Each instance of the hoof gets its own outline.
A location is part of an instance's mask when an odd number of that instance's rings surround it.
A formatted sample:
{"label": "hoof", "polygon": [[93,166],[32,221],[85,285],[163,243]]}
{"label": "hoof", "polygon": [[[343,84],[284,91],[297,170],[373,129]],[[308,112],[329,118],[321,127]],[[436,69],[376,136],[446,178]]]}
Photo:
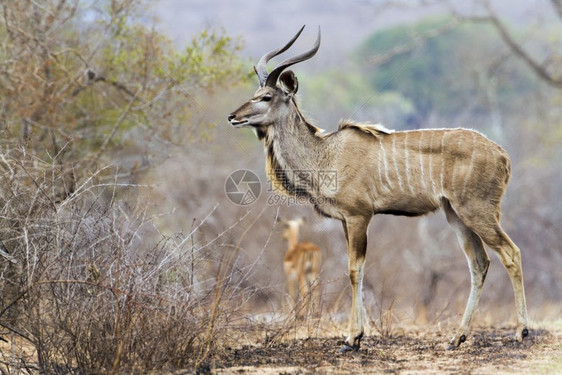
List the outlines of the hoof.
{"label": "hoof", "polygon": [[360,342],[363,336],[362,332],[360,335],[356,337],[353,341],[353,345],[350,345],[347,340],[344,342],[342,348],[340,348],[339,353],[341,354],[346,353],[352,351],[356,352],[359,350],[360,346]]}
{"label": "hoof", "polygon": [[[464,334],[460,336],[458,340],[453,339],[453,340],[449,346],[448,345],[447,350],[453,350],[457,349],[460,345],[461,344],[466,341],[466,337]],[[455,342],[455,341],[457,341],[456,345]]]}
{"label": "hoof", "polygon": [[339,349],[339,353],[342,354],[353,351],[356,352],[358,351],[360,347],[359,345],[355,345],[351,346],[349,344],[345,343],[344,343],[342,347]]}
{"label": "hoof", "polygon": [[529,332],[527,328],[524,328],[522,331],[522,337],[524,338],[528,336],[529,334]]}

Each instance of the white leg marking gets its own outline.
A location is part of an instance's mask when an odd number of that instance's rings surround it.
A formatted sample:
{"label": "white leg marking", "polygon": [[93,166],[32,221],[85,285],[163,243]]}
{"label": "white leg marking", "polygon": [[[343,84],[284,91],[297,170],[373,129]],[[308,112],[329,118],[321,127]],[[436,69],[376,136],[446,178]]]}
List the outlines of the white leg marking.
{"label": "white leg marking", "polygon": [[358,269],[356,271],[360,277],[356,285],[352,285],[352,309],[350,319],[349,334],[347,340],[346,340],[349,345],[353,345],[356,337],[363,332],[363,302],[362,298],[363,276],[363,265]]}

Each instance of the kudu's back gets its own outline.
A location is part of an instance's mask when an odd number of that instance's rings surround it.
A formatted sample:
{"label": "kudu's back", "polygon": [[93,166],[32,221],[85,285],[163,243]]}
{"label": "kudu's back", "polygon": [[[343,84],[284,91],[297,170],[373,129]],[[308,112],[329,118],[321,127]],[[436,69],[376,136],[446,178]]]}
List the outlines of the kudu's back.
{"label": "kudu's back", "polygon": [[[371,134],[350,129],[345,138],[346,150],[340,162],[344,193],[366,188],[360,185],[369,184],[375,213],[387,213],[411,216],[421,215],[433,211],[442,206],[444,198],[455,207],[467,204],[497,210],[510,175],[510,161],[506,152],[498,145],[476,131],[464,129],[435,129]],[[367,168],[369,179],[364,178]],[[353,174],[357,174],[358,178],[354,178]]]}

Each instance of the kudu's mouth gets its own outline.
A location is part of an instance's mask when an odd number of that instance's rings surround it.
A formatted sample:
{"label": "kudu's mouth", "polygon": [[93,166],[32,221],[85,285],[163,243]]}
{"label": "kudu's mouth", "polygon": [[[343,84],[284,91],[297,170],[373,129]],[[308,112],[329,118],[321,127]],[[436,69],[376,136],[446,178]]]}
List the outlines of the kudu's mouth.
{"label": "kudu's mouth", "polygon": [[257,127],[261,126],[262,122],[262,118],[259,116],[253,116],[238,118],[237,119],[235,115],[229,115],[228,120],[233,127],[238,128],[248,128]]}
{"label": "kudu's mouth", "polygon": [[248,120],[239,120],[233,119],[229,121],[233,127],[243,127],[244,125],[248,125]]}
{"label": "kudu's mouth", "polygon": [[228,117],[228,121],[230,122],[232,126],[236,127],[240,127],[246,124],[248,124],[248,119],[236,119],[236,115],[234,114],[230,114]]}

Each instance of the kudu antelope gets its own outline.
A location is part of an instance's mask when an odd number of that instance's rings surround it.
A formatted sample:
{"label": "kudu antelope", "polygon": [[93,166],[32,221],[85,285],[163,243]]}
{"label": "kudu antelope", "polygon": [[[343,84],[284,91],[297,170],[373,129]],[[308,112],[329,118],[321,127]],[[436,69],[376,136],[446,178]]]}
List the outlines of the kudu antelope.
{"label": "kudu antelope", "polygon": [[[408,131],[390,131],[379,125],[341,122],[337,131],[325,134],[306,120],[299,109],[295,97],[299,84],[294,73],[285,68],[313,57],[320,46],[320,29],[314,46],[311,50],[283,61],[268,74],[265,64],[272,58],[287,50],[301,34],[304,27],[286,45],[263,55],[255,68],[259,81],[259,87],[251,99],[229,115],[228,120],[236,128],[251,128],[265,145],[268,174],[276,186],[280,186],[288,193],[308,198],[318,212],[328,217],[341,220],[347,242],[349,274],[352,288],[352,302],[348,336],[341,351],[358,350],[363,333],[362,283],[367,241],[367,229],[373,214],[388,214],[412,216],[423,215],[441,208],[445,211],[447,220],[455,230],[468,262],[471,275],[471,288],[461,325],[453,337],[449,349],[457,348],[469,334],[471,320],[478,303],[490,261],[484,247],[484,242],[497,254],[510,277],[514,293],[517,315],[516,339],[520,341],[528,335],[526,306],[522,275],[520,251],[500,226],[500,203],[510,176],[510,158],[501,147],[476,131],[465,129],[435,129]],[[324,183],[320,173],[309,173],[307,178],[302,178],[302,171],[329,171],[337,175],[337,187]]]}
{"label": "kudu antelope", "polygon": [[284,226],[284,230],[282,236],[288,243],[288,248],[284,258],[283,264],[287,280],[288,290],[292,302],[296,303],[300,295],[301,298],[307,298],[313,284],[318,278],[321,259],[321,252],[319,247],[313,243],[308,241],[299,242],[299,234],[301,226],[304,224],[304,220],[301,218],[290,220],[281,220]]}

